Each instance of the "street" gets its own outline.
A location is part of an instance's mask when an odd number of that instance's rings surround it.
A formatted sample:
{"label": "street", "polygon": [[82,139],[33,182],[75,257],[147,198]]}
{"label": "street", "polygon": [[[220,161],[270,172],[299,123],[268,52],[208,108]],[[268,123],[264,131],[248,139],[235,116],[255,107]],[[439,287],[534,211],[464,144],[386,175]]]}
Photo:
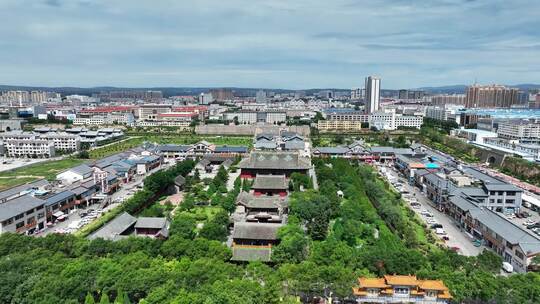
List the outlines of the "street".
{"label": "street", "polygon": [[[406,182],[404,178],[398,176],[398,175],[394,168],[386,167],[386,173],[398,180],[403,184],[403,188],[407,190],[417,201],[422,206],[417,209],[411,208],[409,204],[407,206],[417,213],[419,217],[425,220],[426,218],[421,214],[422,210],[426,210],[432,214],[436,222],[442,225],[444,230],[449,238],[445,243],[449,248],[456,247],[460,249],[458,252],[463,255],[468,256],[475,256],[482,252],[484,248],[482,247],[475,247],[473,243],[473,238],[468,235],[458,227],[452,218],[434,208],[429,200],[420,190],[415,187],[413,187]],[[403,199],[408,203],[407,199]]]}

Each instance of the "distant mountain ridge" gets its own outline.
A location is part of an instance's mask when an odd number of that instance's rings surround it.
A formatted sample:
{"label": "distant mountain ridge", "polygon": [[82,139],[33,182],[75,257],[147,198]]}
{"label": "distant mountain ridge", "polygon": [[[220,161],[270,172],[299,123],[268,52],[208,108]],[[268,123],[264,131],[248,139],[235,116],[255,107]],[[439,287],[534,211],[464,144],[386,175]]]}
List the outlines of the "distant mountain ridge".
{"label": "distant mountain ridge", "polygon": [[[52,91],[66,95],[75,94],[90,95],[96,93],[114,91],[126,91],[155,90],[162,91],[165,97],[180,95],[195,95],[206,92],[211,89],[225,88],[234,90],[244,96],[254,96],[256,91],[261,89],[278,93],[288,93],[298,91],[303,91],[309,95],[325,90],[340,91],[348,91],[351,89],[335,88],[314,88],[298,90],[286,89],[256,88],[226,87],[140,87],[142,88],[128,87],[100,86],[96,87],[72,87],[66,86],[62,87],[32,86],[4,85],[0,85],[0,91],[18,90],[33,91],[31,90]],[[468,85],[447,85],[449,86],[427,87],[421,87],[409,90],[421,90],[435,94],[454,94],[464,93]],[[525,91],[532,89],[540,89],[540,84],[519,84],[515,85],[506,85],[510,87],[515,87]],[[399,89],[382,89],[382,91],[390,93]]]}

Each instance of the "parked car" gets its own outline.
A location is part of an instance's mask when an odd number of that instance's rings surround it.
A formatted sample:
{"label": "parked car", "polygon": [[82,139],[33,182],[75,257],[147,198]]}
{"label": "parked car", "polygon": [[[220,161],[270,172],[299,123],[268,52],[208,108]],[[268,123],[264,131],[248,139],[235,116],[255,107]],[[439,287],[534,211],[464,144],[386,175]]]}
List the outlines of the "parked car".
{"label": "parked car", "polygon": [[522,223],[523,225],[528,226],[535,224],[535,221],[534,221],[530,219]]}
{"label": "parked car", "polygon": [[443,228],[442,224],[436,223],[434,225],[433,223],[430,227],[433,229],[439,228]]}
{"label": "parked car", "polygon": [[445,233],[444,229],[440,228],[436,228],[436,234],[441,235],[446,235],[446,231]]}
{"label": "parked car", "polygon": [[533,224],[527,226],[527,229],[540,228],[540,222],[537,222]]}
{"label": "parked car", "polygon": [[513,271],[513,267],[510,263],[506,262],[503,262],[502,267],[503,270],[508,273],[512,273]]}

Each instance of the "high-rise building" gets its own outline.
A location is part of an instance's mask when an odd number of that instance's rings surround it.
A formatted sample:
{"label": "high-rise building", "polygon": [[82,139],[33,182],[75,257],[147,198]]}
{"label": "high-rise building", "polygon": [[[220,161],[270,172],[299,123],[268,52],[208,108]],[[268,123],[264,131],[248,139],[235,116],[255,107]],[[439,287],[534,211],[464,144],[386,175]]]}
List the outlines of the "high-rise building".
{"label": "high-rise building", "polygon": [[267,101],[267,95],[265,91],[264,90],[260,90],[256,92],[256,102],[259,103],[266,103]]}
{"label": "high-rise building", "polygon": [[219,89],[214,89],[210,90],[210,92],[216,101],[224,101],[233,100],[233,92],[231,89],[221,88]]}
{"label": "high-rise building", "polygon": [[362,98],[362,89],[360,88],[355,88],[351,89],[351,99],[354,100],[358,100]]}
{"label": "high-rise building", "polygon": [[466,108],[509,108],[519,103],[519,97],[518,99],[519,90],[515,88],[510,88],[500,85],[490,85],[484,86],[475,84],[467,88],[466,95]]}
{"label": "high-rise building", "polygon": [[402,89],[401,88],[398,92],[398,99],[408,99],[408,90]]}
{"label": "high-rise building", "polygon": [[465,105],[466,100],[466,96],[463,94],[454,94],[450,95],[446,94],[443,94],[439,95],[435,95],[431,97],[431,101],[432,105],[438,105],[443,106],[447,104],[460,105]]}
{"label": "high-rise building", "polygon": [[380,98],[380,82],[381,82],[380,78],[372,76],[368,76],[365,80],[365,93],[366,98],[365,113],[370,114],[379,110]]}
{"label": "high-rise building", "polygon": [[210,104],[211,103],[214,101],[214,97],[213,97],[212,93],[201,93],[199,97],[199,104],[206,105]]}

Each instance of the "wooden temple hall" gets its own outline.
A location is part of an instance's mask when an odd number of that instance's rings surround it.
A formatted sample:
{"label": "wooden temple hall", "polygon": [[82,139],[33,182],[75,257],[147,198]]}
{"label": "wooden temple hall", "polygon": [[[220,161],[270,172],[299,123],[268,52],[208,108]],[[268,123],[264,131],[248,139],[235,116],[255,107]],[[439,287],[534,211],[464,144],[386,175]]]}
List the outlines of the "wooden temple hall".
{"label": "wooden temple hall", "polygon": [[239,162],[238,166],[241,170],[241,177],[250,179],[255,178],[258,174],[263,175],[284,175],[288,177],[295,172],[307,174],[311,166],[311,162],[309,158],[303,157],[296,152],[258,151],[253,151],[250,155]]}
{"label": "wooden temple hall", "polygon": [[358,287],[353,287],[353,293],[357,303],[411,303],[434,304],[444,304],[449,302],[452,297],[449,292],[449,290],[441,280],[421,280],[413,275],[386,275],[382,278],[370,278],[362,277],[358,278]]}
{"label": "wooden temple hall", "polygon": [[238,195],[236,203],[238,207],[232,216],[234,223],[231,248],[233,255],[231,260],[239,262],[259,261],[271,262],[272,248],[279,243],[278,230],[287,223],[289,203],[289,178],[291,174],[296,172],[304,174],[308,174],[311,167],[311,162],[309,158],[301,157],[297,152],[265,151],[255,151],[239,162],[238,166],[241,170],[241,179],[254,179],[250,192],[242,192]]}

